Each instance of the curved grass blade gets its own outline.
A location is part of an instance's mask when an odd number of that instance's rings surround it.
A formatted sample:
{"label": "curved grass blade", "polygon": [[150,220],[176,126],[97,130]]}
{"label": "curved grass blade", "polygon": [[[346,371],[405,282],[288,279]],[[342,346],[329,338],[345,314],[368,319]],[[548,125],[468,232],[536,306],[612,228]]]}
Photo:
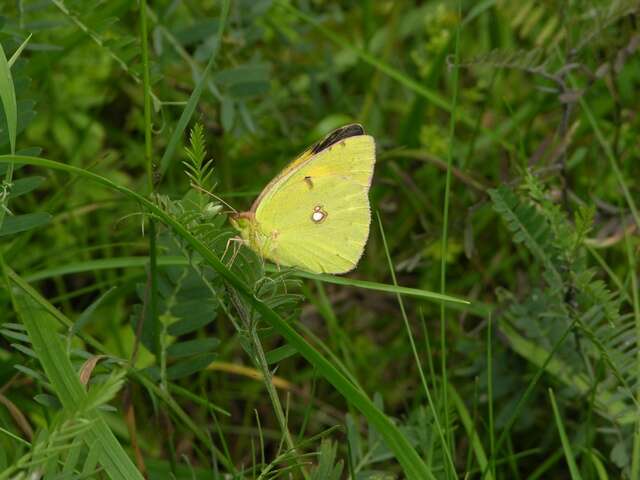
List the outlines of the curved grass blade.
{"label": "curved grass blade", "polygon": [[5,54],[4,50],[0,44],[0,99],[3,107],[7,125],[9,139],[12,153],[15,152],[15,146],[17,131],[17,103],[13,81],[10,70],[10,66]]}
{"label": "curved grass blade", "polygon": [[176,127],[171,136],[166,149],[160,161],[160,174],[164,175],[169,167],[179,143],[196,107],[216,58],[218,52],[229,11],[230,1],[225,1],[222,5],[219,28],[217,34],[217,40],[208,62],[188,100],[186,105],[178,120]]}
{"label": "curved grass blade", "polygon": [[582,479],[573,454],[570,441],[566,433],[553,391],[552,389],[548,389],[551,404],[562,445],[572,480],[582,480]]}
{"label": "curved grass blade", "polygon": [[[59,336],[51,334],[56,328],[53,316],[28,296],[22,294],[13,297],[16,311],[28,331],[33,347],[53,388],[64,407],[70,410],[78,410],[86,403],[87,395],[78,376],[65,352],[65,348]],[[88,445],[95,445],[98,450],[98,459],[111,479],[117,480],[138,479],[143,480],[142,476],[124,450],[100,413],[95,408],[88,410],[85,414],[93,423],[87,430],[85,439]]]}
{"label": "curved grass blade", "polygon": [[[325,274],[316,274],[300,271],[293,271],[294,275],[303,278],[321,281],[327,283],[371,290],[392,294],[396,294],[440,302],[446,302],[466,310],[477,310],[480,305],[461,298],[420,289],[393,285]],[[120,268],[142,268],[148,264],[148,257],[120,257],[116,258],[100,259],[67,264],[24,275],[24,279],[29,282],[33,282],[62,275]],[[189,262],[187,258],[179,256],[158,256],[158,266],[188,266]],[[274,271],[273,267],[267,266],[265,270]],[[483,309],[480,315],[486,315]]]}

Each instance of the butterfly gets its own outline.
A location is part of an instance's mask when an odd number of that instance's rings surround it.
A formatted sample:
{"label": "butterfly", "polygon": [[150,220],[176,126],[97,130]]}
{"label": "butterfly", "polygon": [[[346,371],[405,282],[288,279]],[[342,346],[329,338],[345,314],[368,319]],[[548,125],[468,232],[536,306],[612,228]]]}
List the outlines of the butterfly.
{"label": "butterfly", "polygon": [[361,257],[369,234],[371,215],[368,195],[373,175],[375,159],[375,142],[372,136],[366,135],[362,126],[358,124],[350,124],[335,130],[301,154],[268,184],[256,199],[249,211],[233,214],[229,221],[239,232],[244,243],[260,256],[282,266],[290,266],[314,273],[326,273],[341,274],[353,270]]}

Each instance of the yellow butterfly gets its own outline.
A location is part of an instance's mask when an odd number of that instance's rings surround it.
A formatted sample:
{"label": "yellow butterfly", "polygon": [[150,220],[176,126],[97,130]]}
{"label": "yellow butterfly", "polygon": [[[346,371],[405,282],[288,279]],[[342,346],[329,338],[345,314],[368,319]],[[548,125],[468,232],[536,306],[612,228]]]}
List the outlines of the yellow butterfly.
{"label": "yellow butterfly", "polygon": [[283,266],[291,266],[315,273],[345,273],[354,269],[362,255],[368,237],[371,218],[368,194],[373,174],[375,159],[375,143],[373,137],[366,135],[361,125],[352,124],[337,129],[305,151],[268,184],[254,202],[249,211],[231,215],[230,220],[248,246],[260,256]]}

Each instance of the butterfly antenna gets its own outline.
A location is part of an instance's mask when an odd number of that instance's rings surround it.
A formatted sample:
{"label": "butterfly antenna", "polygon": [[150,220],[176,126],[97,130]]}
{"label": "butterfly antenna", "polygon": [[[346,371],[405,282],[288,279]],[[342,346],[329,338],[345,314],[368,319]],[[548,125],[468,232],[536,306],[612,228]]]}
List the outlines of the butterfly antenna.
{"label": "butterfly antenna", "polygon": [[197,190],[209,195],[220,202],[226,206],[234,213],[238,213],[236,209],[235,209],[229,204],[221,198],[211,192],[192,182],[191,186]]}

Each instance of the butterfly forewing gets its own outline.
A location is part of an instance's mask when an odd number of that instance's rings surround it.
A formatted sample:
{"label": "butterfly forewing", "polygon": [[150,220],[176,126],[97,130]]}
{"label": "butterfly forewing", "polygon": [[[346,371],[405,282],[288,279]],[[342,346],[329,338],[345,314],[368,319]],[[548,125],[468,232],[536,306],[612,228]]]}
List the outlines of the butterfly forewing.
{"label": "butterfly forewing", "polygon": [[358,124],[352,124],[336,129],[315,145],[310,149],[313,154],[316,154],[337,143],[349,137],[364,135],[364,130],[362,126]]}

